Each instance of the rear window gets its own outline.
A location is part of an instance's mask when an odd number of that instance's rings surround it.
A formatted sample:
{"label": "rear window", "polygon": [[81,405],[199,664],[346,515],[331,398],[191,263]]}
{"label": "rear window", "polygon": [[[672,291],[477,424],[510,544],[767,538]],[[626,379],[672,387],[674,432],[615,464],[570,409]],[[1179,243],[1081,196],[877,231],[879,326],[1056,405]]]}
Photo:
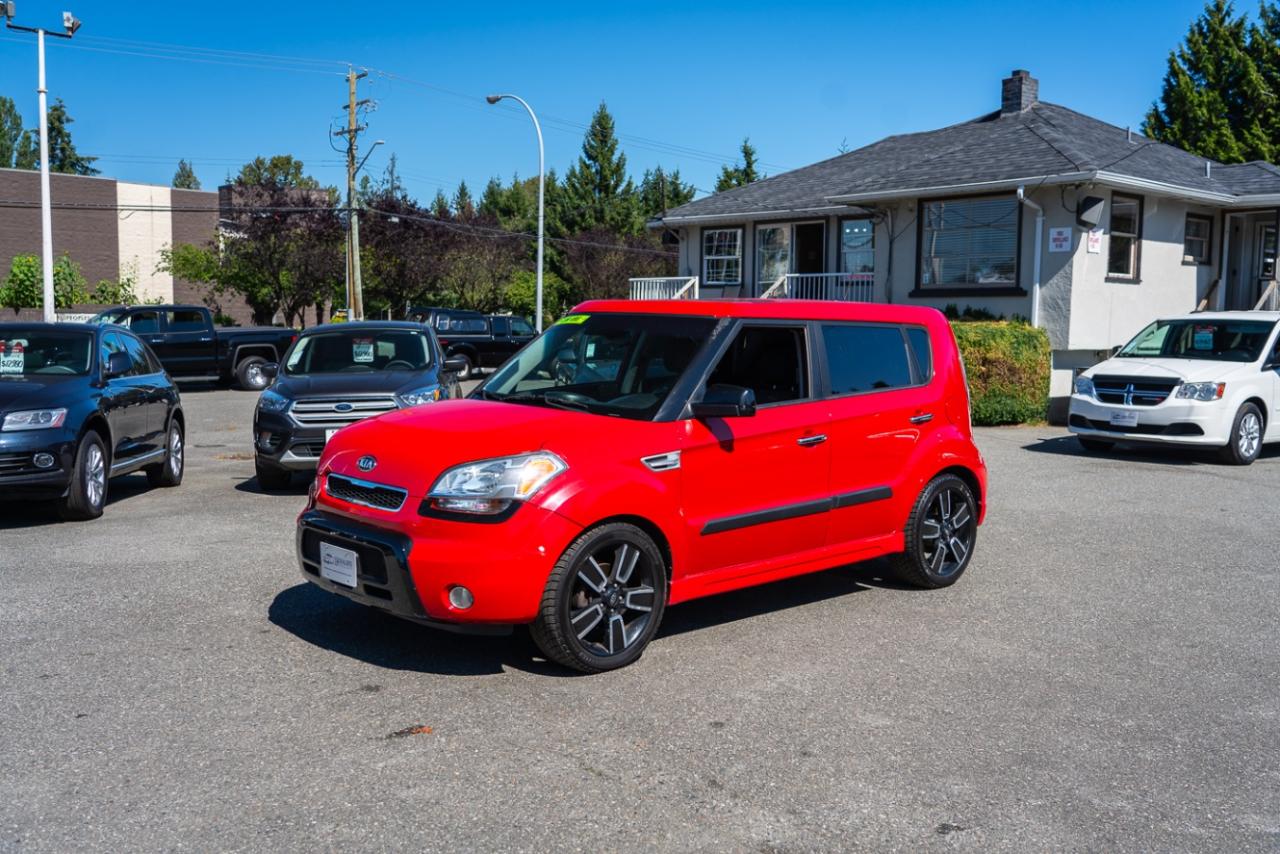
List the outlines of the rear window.
{"label": "rear window", "polygon": [[197,310],[179,309],[168,312],[167,323],[169,332],[200,332],[207,329],[203,313]]}
{"label": "rear window", "polygon": [[[838,395],[904,388],[915,384],[903,329],[892,325],[840,325],[823,325],[823,339],[831,394]],[[925,352],[928,352],[926,335]]]}
{"label": "rear window", "polygon": [[460,333],[487,333],[487,324],[483,318],[440,316],[437,321],[437,330],[441,332]]}

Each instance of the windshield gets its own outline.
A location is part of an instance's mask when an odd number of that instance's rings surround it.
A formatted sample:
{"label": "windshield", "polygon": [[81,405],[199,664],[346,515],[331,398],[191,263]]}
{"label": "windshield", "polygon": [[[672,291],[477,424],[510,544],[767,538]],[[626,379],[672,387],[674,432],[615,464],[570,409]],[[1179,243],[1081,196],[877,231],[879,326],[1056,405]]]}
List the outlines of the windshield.
{"label": "windshield", "polygon": [[384,330],[357,330],[328,332],[301,336],[286,358],[285,372],[290,375],[300,375],[342,373],[366,373],[382,371],[419,371],[431,366],[431,351],[425,333],[406,329],[388,329]]}
{"label": "windshield", "polygon": [[61,330],[10,328],[0,331],[0,379],[18,379],[35,375],[45,376],[70,375],[83,376],[90,373],[93,335],[89,332]]}
{"label": "windshield", "polygon": [[530,344],[479,389],[478,396],[490,399],[577,410],[642,420],[650,420],[713,331],[715,318],[613,313],[567,316]]}
{"label": "windshield", "polygon": [[1116,356],[1130,358],[1157,357],[1239,362],[1248,363],[1259,358],[1274,326],[1271,322],[1261,321],[1197,319],[1156,321],[1144,329],[1118,352]]}

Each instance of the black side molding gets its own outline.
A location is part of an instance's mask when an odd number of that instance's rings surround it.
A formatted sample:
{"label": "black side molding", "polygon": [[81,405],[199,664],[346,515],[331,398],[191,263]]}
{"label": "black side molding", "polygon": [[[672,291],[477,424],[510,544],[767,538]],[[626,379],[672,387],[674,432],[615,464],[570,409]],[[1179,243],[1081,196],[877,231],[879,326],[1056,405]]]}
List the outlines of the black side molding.
{"label": "black side molding", "polygon": [[832,510],[892,498],[892,488],[883,486],[846,493],[828,498],[781,506],[751,513],[711,520],[704,524],[701,534],[707,535],[725,532],[777,521],[828,512]]}

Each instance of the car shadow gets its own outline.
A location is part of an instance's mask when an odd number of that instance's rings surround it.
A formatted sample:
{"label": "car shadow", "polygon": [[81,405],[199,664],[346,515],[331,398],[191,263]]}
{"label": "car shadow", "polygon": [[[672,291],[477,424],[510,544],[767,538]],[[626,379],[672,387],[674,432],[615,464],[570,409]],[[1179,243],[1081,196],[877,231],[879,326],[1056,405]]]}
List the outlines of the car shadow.
{"label": "car shadow", "polygon": [[234,485],[234,489],[239,492],[262,495],[306,497],[312,478],[295,474],[287,488],[269,490],[262,488],[256,477],[249,477]]}
{"label": "car shadow", "polygon": [[[567,677],[582,675],[546,661],[521,626],[510,636],[462,635],[418,625],[325,591],[305,581],[278,593],[267,610],[270,623],[317,647],[382,668],[444,675],[467,676],[498,674],[510,668],[540,675]],[[670,637],[824,601],[875,588],[913,589],[894,581],[885,559],[878,559],[684,603],[666,611],[657,638]]]}
{"label": "car shadow", "polygon": [[[1190,447],[1160,446],[1119,442],[1111,450],[1098,452],[1086,451],[1073,436],[1061,436],[1039,440],[1022,446],[1026,450],[1038,453],[1103,460],[1114,458],[1133,462],[1164,465],[1187,466],[1204,465],[1227,466],[1217,458],[1215,450]],[[1263,447],[1258,460],[1280,459],[1280,443]]]}
{"label": "car shadow", "polygon": [[[64,522],[58,515],[57,506],[54,501],[23,501],[0,501],[0,530],[39,527],[56,524],[86,524],[83,522]],[[113,505],[153,490],[144,473],[136,473],[109,480],[104,512],[109,514]],[[91,523],[97,520],[87,520]]]}

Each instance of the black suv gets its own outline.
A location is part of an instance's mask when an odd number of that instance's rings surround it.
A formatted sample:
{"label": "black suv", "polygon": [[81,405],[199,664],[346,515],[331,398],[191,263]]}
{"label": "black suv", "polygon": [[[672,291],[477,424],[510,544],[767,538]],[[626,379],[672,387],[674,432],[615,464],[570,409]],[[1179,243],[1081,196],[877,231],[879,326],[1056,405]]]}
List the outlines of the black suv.
{"label": "black suv", "polygon": [[177,387],[142,341],[125,329],[108,325],[0,323],[0,497],[7,499],[55,499],[64,519],[90,519],[102,515],[109,478],[142,470],[153,486],[176,486],[182,481],[184,458],[184,419]]}
{"label": "black suv", "polygon": [[369,321],[321,325],[303,331],[280,363],[264,366],[275,382],[261,394],[255,412],[253,428],[257,480],[263,489],[282,489],[289,484],[292,471],[313,471],[328,439],[341,428],[360,420],[399,409],[459,396],[456,373],[463,364],[445,359],[433,331],[419,322]]}

